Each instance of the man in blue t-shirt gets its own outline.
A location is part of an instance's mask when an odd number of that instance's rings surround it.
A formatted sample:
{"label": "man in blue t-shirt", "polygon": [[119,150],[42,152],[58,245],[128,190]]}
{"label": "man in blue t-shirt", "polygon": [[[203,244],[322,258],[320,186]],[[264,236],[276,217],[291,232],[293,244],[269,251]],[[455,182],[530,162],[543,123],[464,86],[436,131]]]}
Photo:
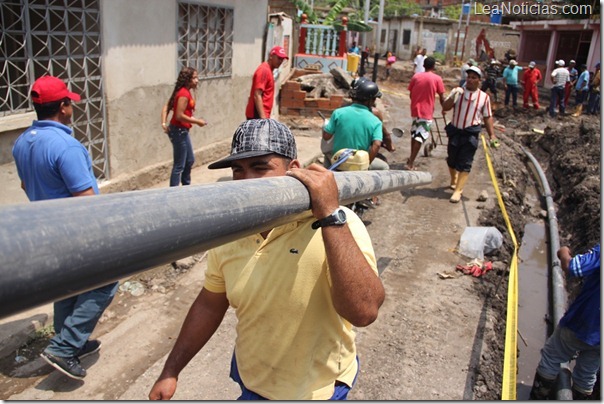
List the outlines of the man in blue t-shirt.
{"label": "man in blue t-shirt", "polygon": [[575,87],[576,93],[576,110],[573,116],[579,116],[582,114],[583,106],[584,101],[586,100],[589,88],[589,81],[590,75],[586,65],[582,64],[580,67],[580,73],[577,80]]}
{"label": "man in blue t-shirt", "polygon": [[513,59],[509,61],[509,66],[504,69],[502,74],[505,91],[505,100],[504,102],[505,106],[509,106],[510,94],[512,95],[512,106],[515,108],[517,105],[518,81],[518,73],[523,70],[523,67],[517,65],[517,61]]}
{"label": "man in blue t-shirt", "polygon": [[[13,148],[13,155],[22,187],[30,201],[38,201],[71,197],[95,195],[99,192],[90,157],[86,149],[72,135],[72,131],[69,127],[73,113],[73,102],[80,101],[80,96],[69,91],[63,81],[53,76],[44,76],[35,81],[31,90],[31,96],[38,119],[17,139]],[[80,365],[80,359],[98,351],[101,345],[100,341],[88,339],[105,309],[112,300],[117,290],[117,282],[54,303],[54,328],[55,334],[41,356],[51,365],[71,378],[82,379],[86,376],[86,370]],[[65,285],[65,294],[69,291],[69,285]]]}
{"label": "man in blue t-shirt", "polygon": [[530,395],[530,399],[547,400],[555,384],[557,376],[560,370],[560,364],[570,361],[578,353],[572,375],[573,384],[572,388],[573,400],[585,399],[592,394],[600,366],[600,289],[600,245],[598,244],[584,254],[580,254],[572,257],[569,247],[563,247],[559,249],[558,254],[562,268],[568,276],[582,278],[583,282],[582,289],[565,314],[541,351],[541,359],[537,368],[533,385]]}

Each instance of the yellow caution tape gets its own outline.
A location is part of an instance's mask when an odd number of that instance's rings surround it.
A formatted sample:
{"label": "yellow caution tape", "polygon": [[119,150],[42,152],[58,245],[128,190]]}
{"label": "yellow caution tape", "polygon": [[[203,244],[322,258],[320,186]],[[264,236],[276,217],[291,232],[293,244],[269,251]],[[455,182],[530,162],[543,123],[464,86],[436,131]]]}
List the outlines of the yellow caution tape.
{"label": "yellow caution tape", "polygon": [[504,204],[500,192],[487,145],[484,135],[481,136],[491,180],[497,196],[498,203],[514,246],[514,250],[510,264],[509,275],[506,327],[503,376],[502,383],[502,400],[516,400],[517,353],[517,323],[518,317],[517,313],[518,303],[518,265],[517,256],[518,246],[515,234],[512,227]]}

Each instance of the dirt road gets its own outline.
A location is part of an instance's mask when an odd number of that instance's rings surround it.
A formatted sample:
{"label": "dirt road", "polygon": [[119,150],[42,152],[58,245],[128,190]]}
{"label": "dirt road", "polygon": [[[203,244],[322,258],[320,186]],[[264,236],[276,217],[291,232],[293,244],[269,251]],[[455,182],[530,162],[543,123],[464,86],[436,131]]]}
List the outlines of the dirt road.
{"label": "dirt road", "polygon": [[[378,208],[367,212],[364,217],[373,240],[387,296],[377,321],[369,327],[357,330],[361,373],[350,398],[357,399],[460,399],[472,397],[473,381],[467,370],[475,366],[483,348],[482,340],[475,337],[489,331],[490,322],[488,308],[484,317],[483,302],[473,288],[474,279],[466,276],[443,280],[436,273],[454,272],[455,265],[464,261],[453,252],[464,228],[475,224],[480,211],[475,200],[479,192],[490,187],[482,167],[472,179],[462,204],[449,204],[448,177],[444,160],[446,149],[442,144],[434,150],[432,157],[419,157],[419,170],[432,172],[433,184],[412,190],[384,195]],[[90,373],[83,382],[71,380],[54,371],[34,356],[25,365],[9,368],[4,364],[3,399],[144,399],[163,364],[189,306],[201,285],[205,263],[204,255],[197,257],[193,268],[176,271],[170,267],[159,268],[134,278],[149,288],[140,298],[121,292],[107,312],[95,333],[103,342],[102,352],[83,361]],[[176,399],[236,399],[237,386],[228,379],[228,368],[234,340],[233,316],[231,312],[209,345],[199,354],[182,375]],[[390,115],[388,126],[409,127],[408,97],[397,88],[383,86]],[[401,168],[409,154],[409,135],[397,142],[397,152],[387,155],[393,168]],[[319,137],[319,130],[296,131],[300,135]]]}
{"label": "dirt road", "polygon": [[[448,174],[444,160],[446,146],[438,145],[430,157],[418,157],[418,169],[433,174],[432,184],[414,189],[381,196],[381,206],[367,212],[363,218],[373,241],[387,295],[377,321],[367,328],[358,329],[357,339],[361,369],[357,384],[350,394],[351,399],[374,400],[430,400],[497,399],[501,389],[501,361],[504,324],[501,320],[504,313],[506,253],[493,263],[496,269],[482,279],[454,273],[456,264],[464,264],[466,260],[454,251],[466,226],[488,225],[481,213],[491,212],[491,223],[497,222],[493,191],[486,169],[482,149],[478,151],[472,173],[460,204],[449,204]],[[127,292],[120,292],[104,316],[94,335],[103,341],[101,353],[83,360],[89,374],[83,382],[67,379],[36,357],[46,342],[43,337],[16,354],[26,359],[17,364],[14,355],[0,362],[0,398],[20,400],[123,399],[137,400],[145,399],[177,335],[181,323],[203,280],[205,257],[201,253],[175,269],[169,266],[154,269],[132,278],[145,286],[147,291],[138,298]],[[235,399],[239,388],[227,377],[234,340],[234,315],[230,310],[218,332],[181,375],[175,400]],[[516,207],[519,226],[538,214],[524,207],[526,201],[536,197],[526,170],[510,148],[500,155],[499,165],[506,167],[508,179],[515,180],[514,187],[508,186],[510,207]],[[409,130],[410,122],[407,93],[401,83],[381,84],[390,116],[386,124],[390,128],[398,126]],[[385,152],[393,169],[401,169],[409,154],[409,139],[408,135],[396,143],[397,152]],[[319,138],[317,127],[305,130],[296,130],[296,135]],[[487,191],[489,197],[485,203],[476,200],[481,191]],[[490,293],[501,284],[500,294]],[[452,275],[444,280],[437,274]]]}

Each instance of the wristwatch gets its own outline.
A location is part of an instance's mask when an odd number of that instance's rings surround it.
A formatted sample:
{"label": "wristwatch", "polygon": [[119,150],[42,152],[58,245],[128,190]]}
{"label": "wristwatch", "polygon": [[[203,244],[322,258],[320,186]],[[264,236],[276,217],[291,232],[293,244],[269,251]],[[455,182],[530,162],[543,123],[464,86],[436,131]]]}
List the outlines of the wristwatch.
{"label": "wristwatch", "polygon": [[321,227],[334,226],[341,226],[345,224],[347,220],[345,211],[341,208],[337,208],[333,213],[326,217],[322,219],[316,221],[312,223],[312,229],[317,229]]}

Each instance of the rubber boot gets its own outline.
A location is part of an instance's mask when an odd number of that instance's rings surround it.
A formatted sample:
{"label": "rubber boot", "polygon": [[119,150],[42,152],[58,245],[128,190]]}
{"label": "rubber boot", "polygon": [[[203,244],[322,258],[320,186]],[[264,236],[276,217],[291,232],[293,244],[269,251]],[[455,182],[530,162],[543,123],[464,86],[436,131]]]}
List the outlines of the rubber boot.
{"label": "rubber boot", "polygon": [[459,172],[454,169],[455,168],[447,167],[449,168],[450,178],[450,188],[454,190],[456,187],[457,180]]}
{"label": "rubber boot", "polygon": [[572,396],[573,400],[589,400],[591,396],[591,393],[588,394],[580,390],[573,385],[571,390],[572,392]]}
{"label": "rubber boot", "polygon": [[534,378],[532,389],[531,388],[529,399],[532,400],[546,400],[550,398],[556,383],[556,379],[547,379],[543,377],[536,371]]}
{"label": "rubber boot", "polygon": [[576,109],[575,113],[571,116],[576,117],[577,117],[581,115],[583,111],[583,104],[579,104]]}
{"label": "rubber boot", "polygon": [[461,199],[461,198],[463,191],[464,186],[467,181],[469,174],[469,172],[459,172],[456,184],[456,187],[454,192],[449,201],[452,203],[458,203]]}

